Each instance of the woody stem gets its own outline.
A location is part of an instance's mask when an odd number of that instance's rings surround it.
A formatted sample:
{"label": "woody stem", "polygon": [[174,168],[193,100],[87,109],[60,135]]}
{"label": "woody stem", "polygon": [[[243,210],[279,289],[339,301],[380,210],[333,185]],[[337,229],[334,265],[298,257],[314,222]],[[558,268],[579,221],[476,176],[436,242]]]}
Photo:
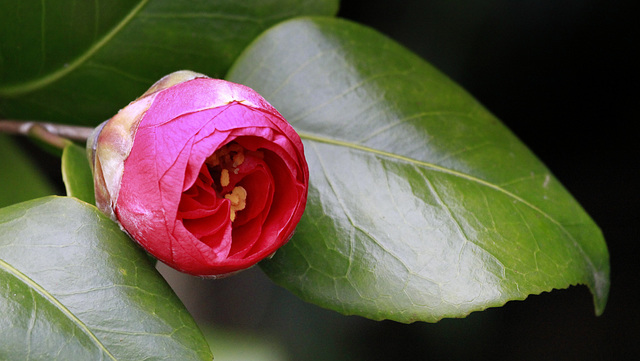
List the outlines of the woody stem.
{"label": "woody stem", "polygon": [[28,136],[38,139],[57,148],[63,148],[71,140],[86,141],[94,129],[89,127],[74,126],[43,122],[31,121],[26,121],[8,120],[0,119],[0,133],[4,133]]}

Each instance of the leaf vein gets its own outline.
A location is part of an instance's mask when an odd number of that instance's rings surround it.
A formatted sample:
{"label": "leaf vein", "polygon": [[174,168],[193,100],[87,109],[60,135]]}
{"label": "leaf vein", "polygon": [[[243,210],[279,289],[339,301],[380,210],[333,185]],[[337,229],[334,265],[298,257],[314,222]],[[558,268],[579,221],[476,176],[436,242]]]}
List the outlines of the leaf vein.
{"label": "leaf vein", "polygon": [[524,199],[500,187],[500,186],[470,175],[429,162],[419,160],[405,156],[376,149],[350,142],[328,138],[310,133],[302,132],[298,132],[301,138],[310,141],[328,144],[336,146],[349,148],[372,154],[381,157],[394,159],[419,167],[423,167],[462,178],[471,181],[500,192],[529,207],[535,210],[558,226],[562,226],[559,222],[537,207]]}
{"label": "leaf vein", "polygon": [[353,228],[361,233],[366,237],[370,239],[384,251],[388,254],[394,258],[406,269],[408,273],[412,273],[411,268],[404,262],[402,258],[390,251],[365,229],[357,224],[349,213],[348,209],[342,200],[343,199],[337,191],[336,188],[332,182],[327,169],[325,165],[322,160],[320,153],[314,145],[313,148],[316,153],[318,157],[319,162],[326,180],[328,184],[339,203],[343,211],[349,222]]}
{"label": "leaf vein", "polygon": [[308,66],[312,64],[328,53],[335,53],[337,49],[334,48],[329,51],[320,51],[314,56],[307,59],[295,69],[288,74],[286,78],[282,81],[278,87],[268,94],[270,98],[274,98],[289,82],[294,76],[304,70]]}
{"label": "leaf vein", "polygon": [[471,175],[438,165],[433,163],[420,160],[398,154],[391,153],[386,151],[372,148],[351,142],[329,138],[311,133],[302,132],[298,132],[301,138],[310,141],[348,148],[372,154],[375,156],[398,160],[414,166],[428,168],[432,170],[452,175],[478,184],[502,193],[538,213],[544,217],[559,228],[582,254],[593,272],[595,273],[596,269],[590,257],[588,257],[584,249],[576,240],[563,224],[541,209],[533,204],[511,192],[497,185]]}
{"label": "leaf vein", "polygon": [[431,116],[448,115],[454,115],[470,117],[470,115],[465,113],[456,112],[450,111],[432,111],[428,112],[422,112],[414,114],[404,118],[398,119],[394,122],[377,129],[365,137],[358,140],[358,143],[363,143],[386,131],[402,124],[418,118]]}
{"label": "leaf vein", "polygon": [[75,70],[83,64],[100,50],[122,30],[126,25],[130,23],[135,16],[138,15],[142,8],[146,5],[149,0],[141,0],[119,23],[98,41],[81,54],[74,60],[66,64],[62,67],[40,78],[20,84],[3,87],[0,87],[0,96],[5,95],[10,95],[14,96],[30,92],[46,86],[57,81],[66,75]]}
{"label": "leaf vein", "polygon": [[[463,228],[459,221],[445,201],[442,198],[436,189],[436,188],[423,171],[414,165],[414,169],[421,175],[424,180],[430,191],[434,196],[440,206],[446,211],[448,216],[454,224],[458,232],[462,237],[465,242],[465,244],[471,242],[469,236],[465,233]],[[462,263],[462,248],[458,255],[458,259],[457,266],[459,267]],[[458,267],[458,273],[461,271]]]}
{"label": "leaf vein", "polygon": [[391,72],[383,73],[373,75],[367,78],[363,79],[357,83],[346,89],[342,92],[309,109],[304,113],[298,116],[294,119],[289,122],[294,124],[303,119],[307,118],[309,115],[322,108],[334,101],[341,98],[363,86],[364,85],[369,82],[379,78],[395,75],[401,75],[407,72],[396,71]]}
{"label": "leaf vein", "polygon": [[178,14],[172,13],[147,13],[138,15],[140,18],[144,18],[173,19],[196,19],[200,18],[205,19],[227,20],[234,21],[241,21],[259,24],[260,25],[262,24],[262,20],[249,17],[249,16],[236,15],[213,13],[205,13],[207,12],[192,13],[186,12]]}
{"label": "leaf vein", "polygon": [[[30,288],[32,292],[38,293],[63,313],[82,330],[83,330],[94,343],[100,349],[113,360],[117,360],[109,351],[106,347],[89,328],[86,324],[71,312],[67,307],[57,300],[55,296],[50,293],[41,286],[32,280],[26,275],[21,272],[14,267],[4,261],[5,260],[0,259],[0,267],[11,274]],[[35,300],[34,302],[34,308],[35,306]]]}

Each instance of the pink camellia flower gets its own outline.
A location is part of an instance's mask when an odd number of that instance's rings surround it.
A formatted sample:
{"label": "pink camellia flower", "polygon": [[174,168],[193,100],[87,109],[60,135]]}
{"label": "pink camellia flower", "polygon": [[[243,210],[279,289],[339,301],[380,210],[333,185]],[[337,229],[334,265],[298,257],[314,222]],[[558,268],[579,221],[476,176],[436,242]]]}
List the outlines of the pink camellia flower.
{"label": "pink camellia flower", "polygon": [[306,204],[309,174],[300,137],[280,114],[256,92],[245,86],[187,71],[180,71],[169,75],[157,82],[144,94],[98,128],[88,145],[93,161],[96,202],[98,208],[115,220],[148,252],[171,267],[193,275],[216,277],[245,269],[272,254],[288,241],[301,217]]}

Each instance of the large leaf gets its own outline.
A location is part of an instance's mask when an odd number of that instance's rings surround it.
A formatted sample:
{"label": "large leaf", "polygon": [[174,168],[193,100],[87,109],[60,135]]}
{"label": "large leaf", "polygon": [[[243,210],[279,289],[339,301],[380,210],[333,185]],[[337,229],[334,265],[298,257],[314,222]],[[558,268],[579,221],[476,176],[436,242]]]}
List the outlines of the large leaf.
{"label": "large leaf", "polygon": [[231,69],[228,79],[254,87],[288,119],[302,136],[311,174],[308,207],[292,241],[262,266],[269,276],[304,299],[347,314],[409,322],[418,320],[435,321],[443,317],[456,317],[538,293],[579,283],[590,286],[598,315],[605,307],[609,286],[608,252],[600,230],[544,165],[488,111],[456,84],[414,54],[373,30],[341,20],[324,18],[290,20],[269,30],[254,42]]}
{"label": "large leaf", "polygon": [[27,1],[0,1],[0,116],[13,118],[96,124],[109,117],[140,95],[154,82],[167,73],[182,69],[189,69],[217,77],[223,76],[232,62],[245,46],[263,30],[281,20],[303,14],[334,14],[337,10],[338,0],[224,0],[195,2],[190,0],[129,0],[89,1],[59,0],[54,3],[29,0]]}
{"label": "large leaf", "polygon": [[16,203],[43,196],[50,195],[55,193],[55,189],[41,171],[36,168],[34,162],[6,135],[0,134],[0,208]]}
{"label": "large leaf", "polygon": [[87,360],[211,360],[212,356],[202,334],[182,304],[156,270],[148,257],[110,220],[93,207],[73,198],[59,197],[47,197],[0,209],[0,324],[0,359],[15,360],[34,359]]}

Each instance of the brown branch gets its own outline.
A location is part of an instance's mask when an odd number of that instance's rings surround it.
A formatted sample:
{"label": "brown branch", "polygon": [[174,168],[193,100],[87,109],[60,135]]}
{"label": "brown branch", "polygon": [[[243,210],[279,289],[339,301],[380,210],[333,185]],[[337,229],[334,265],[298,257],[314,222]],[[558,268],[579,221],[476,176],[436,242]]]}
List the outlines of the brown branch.
{"label": "brown branch", "polygon": [[33,137],[53,146],[59,148],[63,148],[70,140],[86,141],[92,133],[94,129],[89,127],[73,126],[42,122],[28,121],[4,120],[0,120],[0,133],[4,133],[28,136]]}

